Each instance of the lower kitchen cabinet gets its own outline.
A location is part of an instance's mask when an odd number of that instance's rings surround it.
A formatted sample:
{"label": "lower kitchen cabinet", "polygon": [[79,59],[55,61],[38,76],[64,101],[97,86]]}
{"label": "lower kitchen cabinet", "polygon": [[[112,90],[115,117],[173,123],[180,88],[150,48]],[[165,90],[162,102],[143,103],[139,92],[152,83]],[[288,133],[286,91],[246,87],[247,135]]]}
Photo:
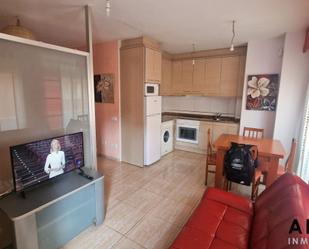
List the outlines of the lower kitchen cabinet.
{"label": "lower kitchen cabinet", "polygon": [[212,139],[214,143],[218,137],[223,134],[229,134],[234,135],[238,134],[239,129],[239,125],[238,124],[224,123],[215,123],[213,124],[212,133]]}
{"label": "lower kitchen cabinet", "polygon": [[[239,131],[239,124],[237,123],[229,123],[213,122],[201,121],[200,123],[198,139],[198,143],[197,144],[179,141],[178,142],[176,137],[175,145],[175,149],[176,149],[193,152],[202,154],[206,154],[208,143],[207,145],[208,139],[208,129],[212,130],[211,131],[212,142],[213,142],[222,134],[233,134],[237,135]],[[177,132],[176,130],[175,135]]]}

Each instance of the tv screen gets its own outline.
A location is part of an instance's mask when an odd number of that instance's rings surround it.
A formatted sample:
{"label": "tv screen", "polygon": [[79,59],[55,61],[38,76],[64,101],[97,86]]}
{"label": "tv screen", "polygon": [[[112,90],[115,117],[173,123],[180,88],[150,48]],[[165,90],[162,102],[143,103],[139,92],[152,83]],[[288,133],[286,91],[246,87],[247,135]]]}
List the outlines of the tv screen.
{"label": "tv screen", "polygon": [[14,180],[15,191],[19,192],[37,184],[84,166],[83,135],[82,131],[79,133],[71,134],[42,140],[14,146],[10,148],[11,157]]}

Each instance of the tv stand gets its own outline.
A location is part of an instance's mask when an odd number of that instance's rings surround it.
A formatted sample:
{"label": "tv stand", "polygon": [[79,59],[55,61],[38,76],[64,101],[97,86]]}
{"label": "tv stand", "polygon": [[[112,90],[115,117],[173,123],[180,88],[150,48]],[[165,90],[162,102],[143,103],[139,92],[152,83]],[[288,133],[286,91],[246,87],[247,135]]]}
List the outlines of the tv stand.
{"label": "tv stand", "polygon": [[21,191],[20,194],[20,196],[24,199],[26,199],[26,195],[25,191]]}
{"label": "tv stand", "polygon": [[0,208],[11,222],[14,227],[14,248],[19,249],[54,249],[62,247],[84,230],[92,225],[99,225],[103,223],[104,215],[104,178],[99,172],[84,168],[84,173],[92,177],[93,180],[82,178],[76,170],[60,176],[45,184],[40,185],[33,189],[27,191],[27,198],[21,198],[22,193],[13,193],[6,196],[0,200]]}
{"label": "tv stand", "polygon": [[93,177],[85,173],[85,171],[81,168],[77,169],[79,170],[79,175],[89,180],[93,180]]}

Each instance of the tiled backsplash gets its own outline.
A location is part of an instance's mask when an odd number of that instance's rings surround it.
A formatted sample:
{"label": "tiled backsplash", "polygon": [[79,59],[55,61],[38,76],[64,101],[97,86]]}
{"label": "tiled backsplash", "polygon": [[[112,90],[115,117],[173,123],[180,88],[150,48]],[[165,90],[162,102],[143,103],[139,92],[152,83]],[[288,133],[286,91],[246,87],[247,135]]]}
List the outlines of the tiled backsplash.
{"label": "tiled backsplash", "polygon": [[229,116],[233,116],[240,117],[240,111],[241,105],[238,100],[234,97],[229,98],[223,97],[214,97],[192,96],[164,96],[162,99],[162,112],[191,112],[205,114],[210,114],[218,112]]}

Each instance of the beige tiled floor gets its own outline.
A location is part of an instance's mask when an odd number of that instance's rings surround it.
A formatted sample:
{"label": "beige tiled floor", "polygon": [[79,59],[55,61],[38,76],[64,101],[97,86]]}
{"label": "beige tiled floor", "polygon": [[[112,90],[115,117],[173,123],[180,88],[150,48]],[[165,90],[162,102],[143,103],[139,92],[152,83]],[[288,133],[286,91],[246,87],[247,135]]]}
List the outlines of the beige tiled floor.
{"label": "beige tiled floor", "polygon": [[[105,195],[106,215],[103,225],[96,227],[91,227],[67,244],[64,249],[133,249],[163,249],[168,248],[192,213],[199,202],[206,188],[204,185],[205,169],[205,156],[197,154],[181,151],[174,151],[161,159],[159,162],[149,167],[141,168],[127,164],[101,158],[98,159],[98,167],[105,177]],[[213,185],[214,179],[214,175],[210,174],[208,180],[209,186]]]}
{"label": "beige tiled floor", "polygon": [[149,167],[142,168],[102,158],[98,158],[98,169],[105,174],[105,195],[106,215],[103,225],[96,227],[91,227],[67,244],[64,249],[94,249],[98,248],[103,249],[161,249],[168,248],[183,226],[198,203],[205,190],[204,182],[205,158],[203,155],[196,154],[180,151],[175,151],[162,158],[159,162]]}

